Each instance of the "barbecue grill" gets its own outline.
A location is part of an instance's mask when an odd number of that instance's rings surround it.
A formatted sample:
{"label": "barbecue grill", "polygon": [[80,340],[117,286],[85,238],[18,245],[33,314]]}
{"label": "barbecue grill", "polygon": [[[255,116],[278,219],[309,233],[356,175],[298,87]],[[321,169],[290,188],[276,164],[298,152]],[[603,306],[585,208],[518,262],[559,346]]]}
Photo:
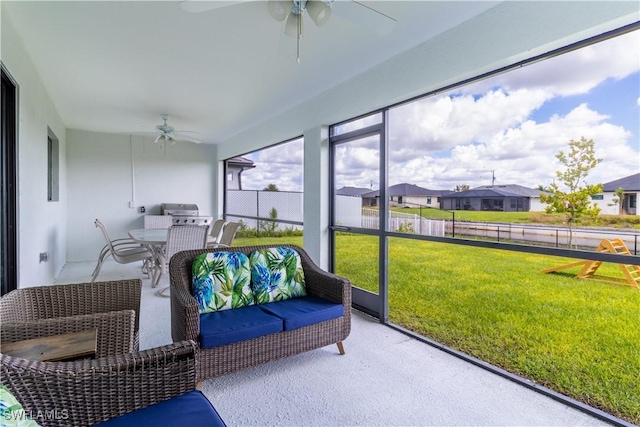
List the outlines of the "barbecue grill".
{"label": "barbecue grill", "polygon": [[161,215],[184,216],[193,216],[197,217],[199,214],[199,210],[197,204],[187,204],[165,203],[161,203]]}

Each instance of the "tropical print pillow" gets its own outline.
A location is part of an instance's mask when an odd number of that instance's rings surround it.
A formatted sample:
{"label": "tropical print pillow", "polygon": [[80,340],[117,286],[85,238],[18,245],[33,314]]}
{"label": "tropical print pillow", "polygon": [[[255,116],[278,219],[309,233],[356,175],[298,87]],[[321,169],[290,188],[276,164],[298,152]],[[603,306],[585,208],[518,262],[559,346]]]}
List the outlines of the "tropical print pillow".
{"label": "tropical print pillow", "polygon": [[13,426],[18,427],[38,427],[39,425],[33,420],[29,418],[30,413],[25,411],[20,403],[6,386],[0,385],[0,423],[3,427],[5,426],[9,427]]}
{"label": "tropical print pillow", "polygon": [[299,253],[292,248],[280,247],[257,250],[251,253],[250,257],[251,275],[251,285],[254,293],[255,303],[260,304],[297,297],[306,296],[304,273]]}
{"label": "tropical print pillow", "polygon": [[200,314],[242,307],[255,304],[250,284],[251,276],[248,257],[244,253],[219,251],[217,252],[201,254],[194,259],[192,270],[193,278],[193,288],[194,296],[198,302]]}

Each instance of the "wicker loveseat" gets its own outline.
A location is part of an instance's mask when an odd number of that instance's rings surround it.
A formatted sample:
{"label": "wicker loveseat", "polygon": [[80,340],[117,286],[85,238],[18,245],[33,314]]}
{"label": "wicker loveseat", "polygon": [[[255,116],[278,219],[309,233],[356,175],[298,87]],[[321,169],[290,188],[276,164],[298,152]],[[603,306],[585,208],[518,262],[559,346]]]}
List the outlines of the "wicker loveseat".
{"label": "wicker loveseat", "polygon": [[0,300],[0,331],[3,343],[12,342],[53,335],[63,334],[97,328],[97,346],[96,357],[137,351],[139,347],[139,320],[141,285],[141,279],[131,279],[99,282],[43,286],[17,289],[6,294]]}
{"label": "wicker loveseat", "polygon": [[[198,303],[193,294],[192,263],[198,255],[220,251],[241,252],[248,256],[254,251],[275,247],[265,245],[184,251],[173,256],[170,262],[171,313],[172,337],[174,341],[192,340],[201,345],[198,354],[198,381],[203,380],[291,355],[337,343],[340,354],[344,354],[342,342],[349,335],[351,323],[351,285],[348,280],[322,270],[316,265],[302,248],[292,245],[277,245],[293,249],[300,255],[307,295],[296,300],[319,301],[334,308],[339,305],[340,313],[339,317],[289,329],[285,327],[276,332],[268,332],[263,335],[222,345],[211,346],[202,344],[201,316]],[[230,309],[220,313],[228,314],[257,306]],[[244,324],[254,328],[253,318]]]}
{"label": "wicker loveseat", "polygon": [[24,419],[24,414],[43,426],[87,426],[103,422],[109,426],[224,426],[224,423],[209,401],[196,388],[196,365],[195,354],[197,347],[192,341],[186,341],[143,351],[96,359],[67,362],[39,362],[1,355],[0,378],[2,386],[6,387],[21,407],[10,406],[8,412],[1,414],[8,420]]}

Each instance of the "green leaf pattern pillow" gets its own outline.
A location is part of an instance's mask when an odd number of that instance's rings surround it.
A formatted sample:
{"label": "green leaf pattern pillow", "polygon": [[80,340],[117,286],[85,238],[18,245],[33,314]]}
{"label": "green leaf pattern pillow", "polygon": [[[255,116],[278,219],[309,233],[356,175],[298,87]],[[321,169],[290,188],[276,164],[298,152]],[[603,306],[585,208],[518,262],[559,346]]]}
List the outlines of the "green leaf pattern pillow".
{"label": "green leaf pattern pillow", "polygon": [[251,275],[248,257],[244,253],[219,251],[217,252],[201,254],[194,259],[192,270],[193,276],[193,288],[194,296],[199,305],[199,310],[201,314],[210,312],[242,307],[254,304],[254,299],[250,284]]}
{"label": "green leaf pattern pillow", "polygon": [[301,263],[300,255],[293,248],[279,247],[257,250],[251,253],[250,259],[252,282],[252,287],[256,304],[285,300],[290,298],[306,296],[304,273]]}
{"label": "green leaf pattern pillow", "polygon": [[39,425],[33,420],[29,418],[30,413],[25,411],[20,403],[6,386],[0,384],[0,425],[8,427],[38,427]]}

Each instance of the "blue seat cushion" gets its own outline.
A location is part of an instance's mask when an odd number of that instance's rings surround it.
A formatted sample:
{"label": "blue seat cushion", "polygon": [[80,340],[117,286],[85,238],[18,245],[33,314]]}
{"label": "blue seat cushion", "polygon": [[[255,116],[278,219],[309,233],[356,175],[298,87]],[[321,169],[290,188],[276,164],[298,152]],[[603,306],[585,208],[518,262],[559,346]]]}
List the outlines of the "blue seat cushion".
{"label": "blue seat cushion", "polygon": [[254,338],[270,334],[279,332],[283,330],[283,323],[281,319],[270,315],[259,309],[258,306],[246,306],[244,307],[203,314],[200,317],[200,344],[201,348],[211,348]]}
{"label": "blue seat cushion", "polygon": [[102,426],[134,426],[138,427],[149,426],[164,426],[168,427],[173,426],[177,427],[188,426],[226,426],[215,409],[199,390],[195,390],[179,396],[152,405],[106,421],[95,425]]}
{"label": "blue seat cushion", "polygon": [[258,305],[260,309],[269,314],[282,319],[285,331],[294,330],[306,326],[328,320],[338,318],[344,315],[344,305],[335,303],[320,298],[308,296],[307,297],[287,299],[287,300]]}

